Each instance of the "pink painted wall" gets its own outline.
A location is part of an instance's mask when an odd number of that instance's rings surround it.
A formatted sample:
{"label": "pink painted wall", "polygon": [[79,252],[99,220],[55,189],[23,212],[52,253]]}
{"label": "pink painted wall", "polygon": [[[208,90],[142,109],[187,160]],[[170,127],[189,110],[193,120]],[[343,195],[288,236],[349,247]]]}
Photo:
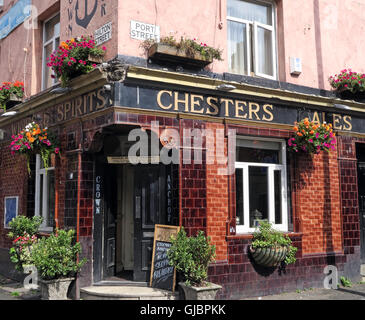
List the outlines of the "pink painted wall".
{"label": "pink painted wall", "polygon": [[[118,53],[129,56],[146,57],[140,46],[141,41],[130,38],[130,21],[134,20],[160,26],[161,36],[173,35],[177,38],[184,36],[198,39],[203,42],[223,50],[224,61],[214,63],[207,68],[213,72],[220,73],[228,71],[226,47],[227,43],[226,0],[191,0],[177,1],[165,0],[147,1],[125,0],[99,0],[95,12],[86,29],[76,23],[76,0],[59,1],[53,0],[32,0],[38,11],[38,29],[27,31],[22,24],[6,38],[0,41],[0,81],[25,81],[27,98],[41,90],[41,46],[42,40],[41,27],[43,22],[57,11],[61,11],[61,40],[65,40],[81,35],[89,35],[106,23],[112,22],[112,40],[104,44],[107,48],[107,59],[114,58]],[[363,53],[365,46],[361,40],[365,38],[365,0],[308,0],[302,1],[276,0],[277,16],[278,80],[311,87],[330,89],[327,78],[345,68],[351,67],[354,71],[365,72]],[[291,76],[289,62],[289,57],[298,57],[302,59],[302,74],[298,76]],[[85,1],[79,0],[78,18],[84,18]],[[88,0],[88,14],[91,14],[96,0]],[[14,1],[5,1],[5,12]],[[223,28],[217,27],[221,21]]]}

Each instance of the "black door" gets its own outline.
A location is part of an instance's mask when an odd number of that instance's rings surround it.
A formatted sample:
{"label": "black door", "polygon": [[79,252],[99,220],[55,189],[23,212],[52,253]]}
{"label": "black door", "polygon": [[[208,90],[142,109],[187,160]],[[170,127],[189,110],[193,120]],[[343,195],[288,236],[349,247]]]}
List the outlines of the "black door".
{"label": "black door", "polygon": [[165,187],[166,181],[165,166],[161,165],[141,165],[135,167],[134,192],[134,213],[135,217],[134,222],[134,281],[149,281],[152,257],[154,232],[154,228],[155,224],[165,224],[166,217],[165,202],[166,202]]}
{"label": "black door", "polygon": [[104,170],[104,185],[105,195],[104,222],[104,250],[103,254],[104,268],[104,279],[115,275],[115,259],[116,237],[116,228],[117,206],[116,187],[117,189],[117,179],[116,166],[106,165]]}
{"label": "black door", "polygon": [[360,243],[361,249],[361,259],[362,263],[365,263],[365,162],[358,162],[358,185],[359,203],[360,225],[360,237],[361,245]]}

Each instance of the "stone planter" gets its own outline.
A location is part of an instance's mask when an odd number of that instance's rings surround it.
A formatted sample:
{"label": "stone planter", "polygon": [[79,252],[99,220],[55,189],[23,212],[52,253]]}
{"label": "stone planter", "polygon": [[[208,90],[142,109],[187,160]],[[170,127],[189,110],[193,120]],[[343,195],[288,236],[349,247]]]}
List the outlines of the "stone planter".
{"label": "stone planter", "polygon": [[185,300],[215,300],[216,298],[217,293],[222,287],[216,284],[207,282],[208,286],[202,287],[186,286],[183,282],[179,282],[179,286],[183,289],[185,296]]}
{"label": "stone planter", "polygon": [[63,279],[49,280],[40,280],[39,283],[40,283],[41,297],[42,300],[67,300],[67,295],[68,289],[71,283],[74,279],[75,278],[61,278]]}
{"label": "stone planter", "polygon": [[198,51],[192,56],[189,55],[184,51],[168,45],[156,43],[156,44],[152,45],[148,52],[148,57],[152,60],[156,62],[168,63],[189,68],[203,68],[208,65],[214,60],[210,59],[205,59]]}
{"label": "stone planter", "polygon": [[276,267],[283,261],[284,261],[288,252],[288,247],[284,246],[275,247],[261,248],[252,248],[250,245],[249,249],[252,256],[255,262],[259,265],[266,267]]}

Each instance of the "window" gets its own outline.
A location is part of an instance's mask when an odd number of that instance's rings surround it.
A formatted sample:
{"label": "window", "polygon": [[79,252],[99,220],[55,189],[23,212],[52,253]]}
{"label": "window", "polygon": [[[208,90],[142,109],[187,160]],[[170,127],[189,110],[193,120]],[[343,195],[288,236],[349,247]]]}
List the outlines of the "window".
{"label": "window", "polygon": [[230,72],[246,75],[255,75],[271,79],[276,79],[276,69],[275,22],[274,7],[272,3],[263,1],[239,0],[228,0],[227,18],[228,32],[228,54],[229,68]]}
{"label": "window", "polygon": [[41,226],[41,230],[46,231],[52,231],[54,223],[55,203],[55,186],[54,167],[51,167],[46,170],[43,165],[43,162],[39,153],[36,157],[36,172],[35,205],[35,215],[43,217],[43,222]]}
{"label": "window", "polygon": [[237,138],[236,165],[236,211],[237,233],[252,232],[255,230],[258,220],[269,220],[277,230],[288,231],[287,187],[286,162],[286,145],[284,140],[276,140],[248,138]]}
{"label": "window", "polygon": [[43,64],[42,62],[43,74],[42,89],[46,89],[56,84],[57,80],[51,77],[52,71],[47,65],[47,60],[53,52],[59,47],[60,41],[60,15],[58,14],[50,19],[44,22],[43,29]]}

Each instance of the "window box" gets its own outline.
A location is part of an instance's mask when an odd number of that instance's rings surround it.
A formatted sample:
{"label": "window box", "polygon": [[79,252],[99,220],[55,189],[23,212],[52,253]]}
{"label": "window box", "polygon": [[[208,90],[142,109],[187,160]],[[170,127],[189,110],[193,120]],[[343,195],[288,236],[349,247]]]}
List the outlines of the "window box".
{"label": "window box", "polygon": [[9,99],[6,103],[6,109],[10,109],[19,104],[22,103],[23,98],[16,95],[12,93],[11,95],[10,93],[10,97]]}
{"label": "window box", "polygon": [[89,54],[88,59],[88,61],[96,64],[100,64],[103,63],[103,57],[101,56],[97,56]]}
{"label": "window box", "polygon": [[361,92],[359,91],[354,93],[347,89],[341,88],[343,89],[340,89],[336,90],[336,96],[341,99],[344,100],[351,100],[362,103],[365,103],[365,92]]}
{"label": "window box", "polygon": [[148,57],[153,60],[157,62],[167,62],[187,67],[188,68],[203,68],[212,63],[213,59],[211,58],[205,58],[198,52],[196,52],[192,55],[188,55],[184,50],[180,50],[175,47],[164,44],[155,43],[149,48],[148,53]]}

